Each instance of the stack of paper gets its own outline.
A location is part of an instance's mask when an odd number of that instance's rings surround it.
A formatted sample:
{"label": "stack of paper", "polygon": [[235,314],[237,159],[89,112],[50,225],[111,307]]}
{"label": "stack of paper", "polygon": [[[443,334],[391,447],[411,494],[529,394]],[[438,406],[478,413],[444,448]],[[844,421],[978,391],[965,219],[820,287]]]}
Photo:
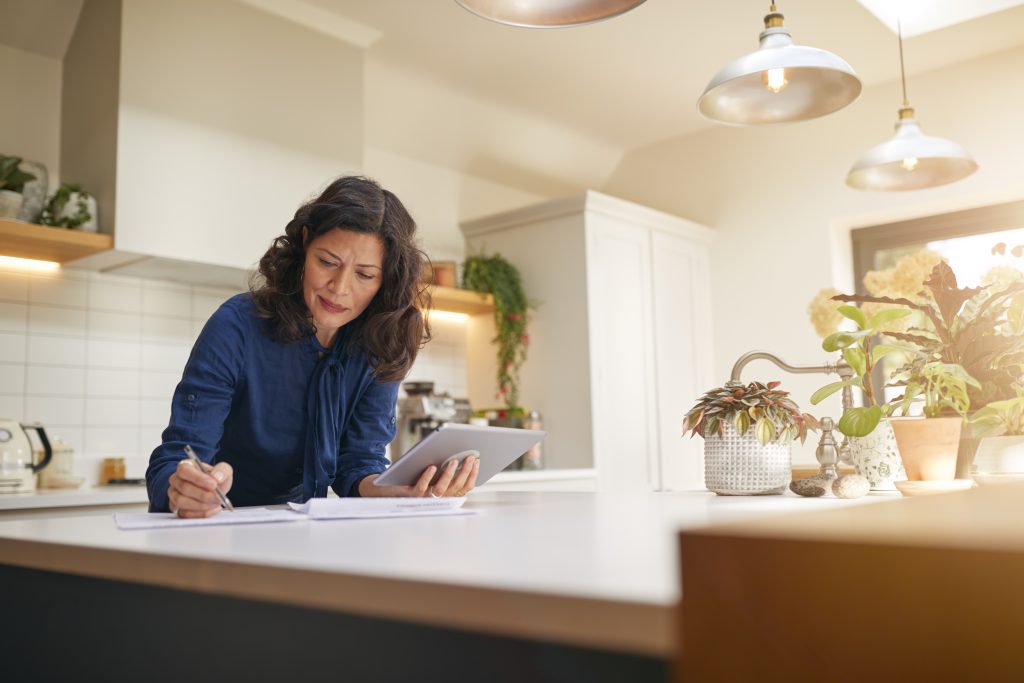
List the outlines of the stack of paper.
{"label": "stack of paper", "polygon": [[289,503],[290,509],[242,508],[232,511],[223,510],[209,518],[188,519],[180,518],[171,513],[113,513],[118,528],[125,530],[260,523],[300,521],[304,520],[355,519],[422,516],[463,515],[476,513],[462,507],[466,498],[315,498],[303,504]]}
{"label": "stack of paper", "polygon": [[466,497],[414,498],[313,498],[303,504],[288,503],[292,509],[306,515],[311,519],[367,518],[473,514],[474,511],[462,508]]}

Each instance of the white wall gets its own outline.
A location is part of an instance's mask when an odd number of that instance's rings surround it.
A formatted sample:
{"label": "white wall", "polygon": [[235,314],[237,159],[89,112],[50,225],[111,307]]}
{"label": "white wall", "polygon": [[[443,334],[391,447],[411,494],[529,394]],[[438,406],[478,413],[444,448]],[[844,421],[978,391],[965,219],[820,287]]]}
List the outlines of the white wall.
{"label": "white wall", "polygon": [[546,197],[417,160],[378,148],[369,147],[364,150],[364,173],[375,179],[398,196],[417,222],[424,248],[433,260],[462,260],[465,255],[465,239],[458,225],[462,221],[543,201]]}
{"label": "white wall", "polygon": [[253,8],[227,0],[124,0],[121,53],[116,246],[119,250],[240,267],[251,266],[288,221],[298,205],[334,177],[360,170],[363,141],[363,50]]}
{"label": "white wall", "polygon": [[[747,350],[772,350],[792,364],[818,364],[828,359],[805,314],[806,306],[817,290],[834,284],[848,288],[850,276],[842,259],[832,255],[847,251],[848,232],[837,227],[933,213],[971,205],[1009,194],[1024,195],[1024,119],[1024,49],[1016,49],[911,78],[907,89],[925,133],[955,139],[974,155],[981,168],[973,177],[949,186],[908,193],[868,193],[847,188],[844,181],[848,168],[863,151],[890,138],[899,102],[898,82],[865,89],[859,100],[845,110],[822,119],[788,126],[744,129],[719,127],[636,150],[625,157],[605,189],[611,193],[704,223],[716,229],[712,270],[717,376],[724,381],[734,360]],[[825,377],[787,375],[760,361],[744,372],[744,379],[782,379],[802,405]],[[838,398],[820,412],[839,415]],[[813,461],[813,449],[805,448],[798,459]]]}
{"label": "white wall", "polygon": [[40,162],[47,166],[51,187],[59,180],[61,88],[62,65],[60,60],[44,57],[15,48],[0,44],[0,83],[4,84],[3,105],[0,109],[0,153]]}

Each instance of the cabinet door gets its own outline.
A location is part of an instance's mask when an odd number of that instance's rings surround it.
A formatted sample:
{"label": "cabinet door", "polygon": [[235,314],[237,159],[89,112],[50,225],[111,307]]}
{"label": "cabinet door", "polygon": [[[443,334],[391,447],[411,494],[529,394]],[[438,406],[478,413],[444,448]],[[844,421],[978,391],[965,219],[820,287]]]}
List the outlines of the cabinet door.
{"label": "cabinet door", "polygon": [[711,311],[710,305],[709,251],[706,245],[678,236],[656,231],[652,234],[652,269],[657,407],[657,438],[661,474],[660,489],[669,490],[703,488],[703,441],[699,438],[681,437],[681,422],[684,414],[701,394],[714,385]]}
{"label": "cabinet door", "polygon": [[591,345],[591,373],[594,464],[597,470],[599,489],[620,491],[657,488],[660,481],[655,433],[654,354],[650,271],[651,267],[650,230],[601,214],[587,214],[587,266],[589,329]]}

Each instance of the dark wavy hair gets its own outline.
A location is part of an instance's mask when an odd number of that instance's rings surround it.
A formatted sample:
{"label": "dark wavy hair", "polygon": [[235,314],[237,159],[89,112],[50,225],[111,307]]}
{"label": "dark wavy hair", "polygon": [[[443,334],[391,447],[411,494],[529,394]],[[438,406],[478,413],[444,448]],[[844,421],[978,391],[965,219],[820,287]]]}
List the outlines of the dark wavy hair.
{"label": "dark wavy hair", "polygon": [[343,229],[378,236],[384,247],[382,285],[366,309],[355,322],[349,342],[362,348],[370,357],[378,381],[397,381],[405,377],[422,347],[430,340],[430,331],[425,314],[430,305],[429,293],[420,278],[429,260],[415,243],[416,224],[399,199],[372,179],[354,176],[337,178],[316,198],[302,205],[262,258],[250,287],[259,315],[274,322],[274,336],[279,342],[290,343],[307,337],[316,330],[311,315],[304,300],[302,280],[307,248],[313,240],[333,229]]}

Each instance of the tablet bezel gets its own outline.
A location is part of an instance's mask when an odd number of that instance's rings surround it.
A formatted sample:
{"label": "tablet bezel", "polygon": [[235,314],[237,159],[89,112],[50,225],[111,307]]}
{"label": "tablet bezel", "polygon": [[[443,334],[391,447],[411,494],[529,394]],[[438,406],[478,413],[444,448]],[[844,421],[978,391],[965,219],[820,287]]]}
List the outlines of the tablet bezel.
{"label": "tablet bezel", "polygon": [[480,463],[476,485],[483,484],[544,438],[547,431],[500,427],[471,425],[461,423],[444,423],[413,446],[372,482],[377,486],[410,486],[415,484],[426,468],[432,465],[438,466],[439,470],[432,483],[440,476],[440,467],[454,455],[470,451],[479,453]]}

